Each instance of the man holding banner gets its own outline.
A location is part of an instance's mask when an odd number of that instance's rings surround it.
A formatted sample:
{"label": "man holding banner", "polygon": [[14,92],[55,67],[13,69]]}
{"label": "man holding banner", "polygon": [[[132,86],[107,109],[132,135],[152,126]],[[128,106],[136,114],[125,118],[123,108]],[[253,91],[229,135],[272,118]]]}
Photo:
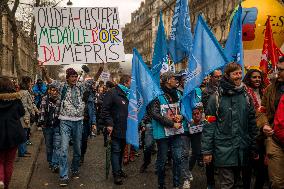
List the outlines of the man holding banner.
{"label": "man holding banner", "polygon": [[44,67],[42,66],[42,70],[43,76],[49,84],[54,84],[59,91],[60,101],[61,104],[58,118],[60,121],[61,146],[60,169],[60,186],[64,187],[68,185],[69,180],[68,171],[69,173],[68,162],[68,152],[69,142],[72,136],[73,146],[73,158],[71,168],[72,174],[72,178],[79,178],[79,163],[81,155],[81,143],[82,135],[85,104],[83,101],[83,94],[86,89],[86,83],[78,83],[78,73],[72,68],[68,68],[66,71],[66,78],[67,82],[60,82],[53,80],[49,78]]}

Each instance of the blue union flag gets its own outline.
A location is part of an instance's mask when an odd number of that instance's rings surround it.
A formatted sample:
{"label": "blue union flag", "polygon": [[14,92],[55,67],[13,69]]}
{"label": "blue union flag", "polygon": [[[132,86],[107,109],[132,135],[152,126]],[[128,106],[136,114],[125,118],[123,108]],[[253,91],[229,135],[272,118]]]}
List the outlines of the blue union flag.
{"label": "blue union flag", "polygon": [[161,91],[159,84],[155,80],[150,71],[144,62],[141,56],[136,49],[133,50],[132,69],[132,74],[130,92],[129,96],[128,115],[127,123],[126,140],[127,143],[133,145],[135,148],[139,148],[139,144],[138,125],[141,121],[146,111],[146,107],[153,99],[162,94],[162,89]]}

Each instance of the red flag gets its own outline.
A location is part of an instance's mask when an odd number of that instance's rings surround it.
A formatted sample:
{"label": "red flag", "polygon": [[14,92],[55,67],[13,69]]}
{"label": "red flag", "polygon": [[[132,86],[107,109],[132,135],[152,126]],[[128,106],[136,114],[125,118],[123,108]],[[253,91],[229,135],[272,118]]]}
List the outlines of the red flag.
{"label": "red flag", "polygon": [[270,23],[270,18],[269,16],[266,23],[266,27],[264,41],[261,59],[259,67],[262,71],[267,79],[267,75],[270,74],[275,71],[276,67],[276,65],[280,56],[283,56],[283,54],[280,50],[276,45],[273,38],[273,35]]}

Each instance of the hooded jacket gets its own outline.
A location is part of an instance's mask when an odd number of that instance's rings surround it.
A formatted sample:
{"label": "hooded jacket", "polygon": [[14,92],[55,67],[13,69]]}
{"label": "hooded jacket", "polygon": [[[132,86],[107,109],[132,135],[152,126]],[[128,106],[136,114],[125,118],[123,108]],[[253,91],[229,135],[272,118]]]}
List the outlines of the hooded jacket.
{"label": "hooded jacket", "polygon": [[23,143],[26,139],[25,131],[24,130],[21,124],[20,118],[25,115],[25,110],[21,101],[21,97],[20,93],[2,93],[4,94],[0,94],[0,150],[3,150],[18,146],[19,144]]}
{"label": "hooded jacket", "polygon": [[206,124],[203,129],[202,144],[202,154],[211,154],[214,158],[214,165],[217,167],[222,167],[245,166],[249,163],[250,156],[256,154],[256,138],[258,131],[256,124],[254,107],[252,101],[246,92],[243,86],[237,87],[231,83],[228,79],[222,78],[218,92],[210,96],[207,108],[207,115],[217,117],[216,121]]}

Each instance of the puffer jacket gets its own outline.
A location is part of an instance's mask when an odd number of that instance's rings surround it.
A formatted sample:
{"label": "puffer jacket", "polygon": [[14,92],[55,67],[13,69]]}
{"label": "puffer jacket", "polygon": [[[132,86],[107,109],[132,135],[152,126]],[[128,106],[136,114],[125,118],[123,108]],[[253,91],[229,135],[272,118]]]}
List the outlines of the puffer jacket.
{"label": "puffer jacket", "polygon": [[21,94],[17,92],[18,93],[8,93],[0,94],[0,151],[3,150],[18,146],[19,144],[23,143],[26,139],[25,131],[24,130],[21,124],[20,119],[25,114],[25,110],[21,101]]}
{"label": "puffer jacket", "polygon": [[220,87],[217,93],[210,96],[207,109],[207,115],[216,117],[216,121],[206,124],[203,129],[202,144],[202,154],[212,154],[214,158],[214,166],[219,167],[246,166],[249,162],[250,156],[257,153],[256,144],[256,138],[258,131],[255,120],[255,110],[251,99],[244,89],[244,87],[237,88],[226,79],[223,78],[220,83]]}

